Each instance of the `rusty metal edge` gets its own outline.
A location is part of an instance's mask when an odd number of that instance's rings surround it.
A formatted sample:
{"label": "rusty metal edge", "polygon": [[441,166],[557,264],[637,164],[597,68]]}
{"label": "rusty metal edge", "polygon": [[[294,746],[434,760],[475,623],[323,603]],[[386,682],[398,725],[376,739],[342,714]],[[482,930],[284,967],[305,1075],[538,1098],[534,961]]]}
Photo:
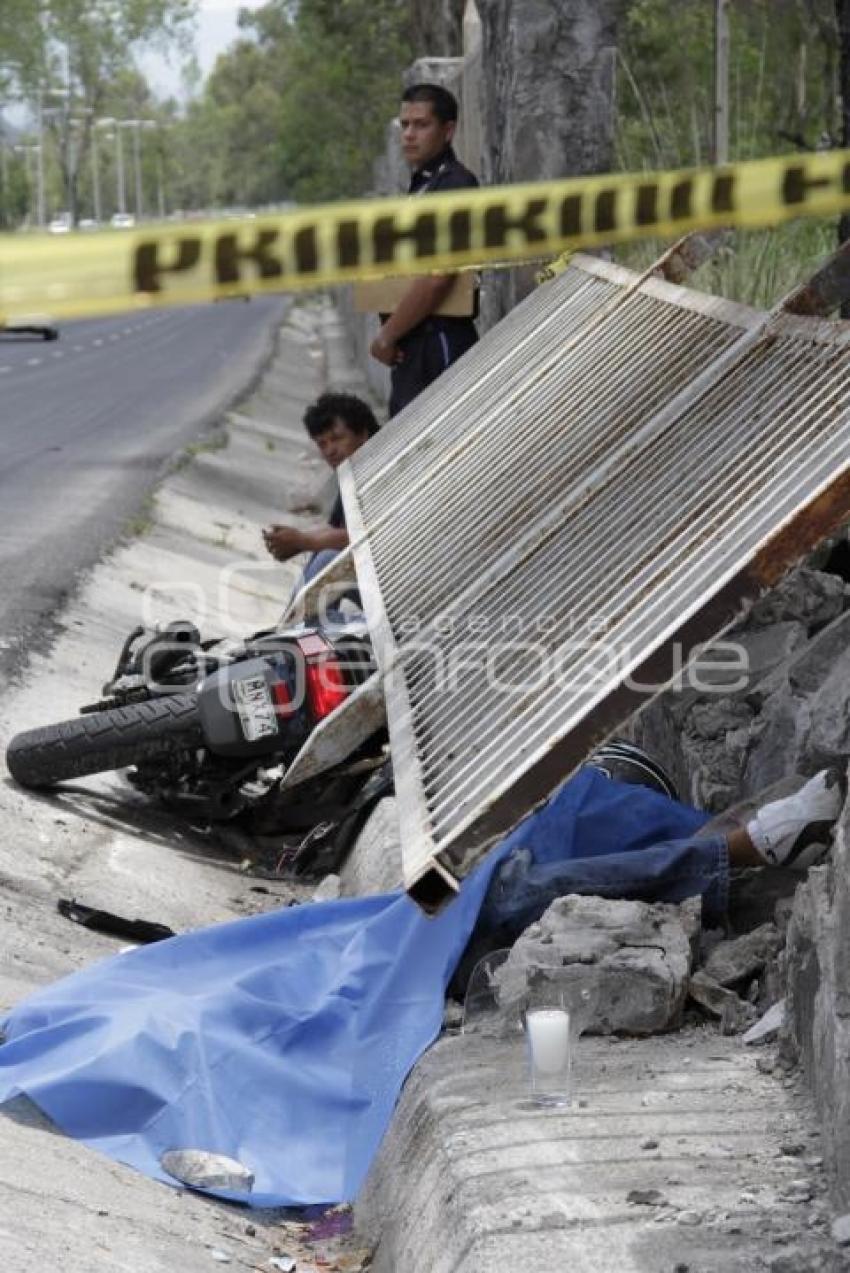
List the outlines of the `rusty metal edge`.
{"label": "rusty metal edge", "polygon": [[762,544],[749,563],[706,602],[633,672],[632,680],[661,686],[657,694],[649,695],[621,684],[519,779],[513,787],[495,800],[476,824],[464,831],[464,848],[454,853],[450,845],[425,864],[407,891],[430,915],[436,913],[455,893],[446,882],[447,874],[460,881],[490,848],[569,777],[601,742],[665,689],[682,667],[672,667],[674,647],[687,652],[687,662],[739,618],[747,606],[769,589],[822,540],[850,521],[850,468],[846,469],[823,491],[800,509],[784,526]]}

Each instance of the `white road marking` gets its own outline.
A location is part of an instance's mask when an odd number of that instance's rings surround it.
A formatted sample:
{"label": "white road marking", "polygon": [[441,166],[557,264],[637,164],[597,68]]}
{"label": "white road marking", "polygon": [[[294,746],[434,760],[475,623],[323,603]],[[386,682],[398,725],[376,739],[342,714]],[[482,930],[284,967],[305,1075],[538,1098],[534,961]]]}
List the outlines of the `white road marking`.
{"label": "white road marking", "polygon": [[92,343],[96,347],[102,346],[104,342],[101,338],[95,338]]}
{"label": "white road marking", "polygon": [[62,359],[65,353],[57,351],[52,353],[52,357],[55,359]]}
{"label": "white road marking", "polygon": [[0,366],[0,374],[7,373],[12,370],[11,366],[7,365],[3,365],[5,366]]}
{"label": "white road marking", "polygon": [[42,360],[41,358],[31,358],[27,360],[27,366],[37,366],[41,364]]}
{"label": "white road marking", "polygon": [[80,345],[76,345],[72,347],[72,352],[84,352],[85,347]]}

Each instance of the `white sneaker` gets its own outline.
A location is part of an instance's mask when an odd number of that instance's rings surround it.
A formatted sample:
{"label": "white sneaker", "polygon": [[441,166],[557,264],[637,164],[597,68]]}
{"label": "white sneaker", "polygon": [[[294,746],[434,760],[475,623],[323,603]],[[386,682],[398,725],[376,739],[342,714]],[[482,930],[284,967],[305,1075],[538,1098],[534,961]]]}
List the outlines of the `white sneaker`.
{"label": "white sneaker", "polygon": [[843,774],[838,769],[826,769],[814,776],[795,794],[768,804],[758,811],[747,825],[747,831],[757,851],[771,865],[805,870],[822,856],[829,841],[831,829],[843,806],[845,795]]}

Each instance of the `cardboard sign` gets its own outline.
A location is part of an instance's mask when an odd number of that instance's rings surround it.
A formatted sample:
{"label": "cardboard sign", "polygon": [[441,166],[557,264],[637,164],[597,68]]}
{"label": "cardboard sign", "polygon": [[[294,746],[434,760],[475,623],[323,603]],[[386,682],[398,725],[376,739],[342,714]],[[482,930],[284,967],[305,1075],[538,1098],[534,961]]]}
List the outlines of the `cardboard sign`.
{"label": "cardboard sign", "polygon": [[[354,300],[356,312],[393,313],[401,298],[411,285],[412,279],[396,277],[384,279],[354,283]],[[433,311],[436,315],[462,317],[472,316],[474,308],[475,274],[471,271],[456,274],[452,287],[438,308]]]}

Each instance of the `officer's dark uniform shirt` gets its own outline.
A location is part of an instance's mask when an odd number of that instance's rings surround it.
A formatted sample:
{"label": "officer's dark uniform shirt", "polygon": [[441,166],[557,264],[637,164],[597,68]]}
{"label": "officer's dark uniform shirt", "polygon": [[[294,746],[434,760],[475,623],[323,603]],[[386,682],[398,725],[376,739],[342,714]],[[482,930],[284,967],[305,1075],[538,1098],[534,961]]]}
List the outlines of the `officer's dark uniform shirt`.
{"label": "officer's dark uniform shirt", "polygon": [[[392,368],[392,385],[389,414],[394,416],[474,344],[478,337],[472,317],[432,316],[419,324],[398,341],[398,345],[405,355],[404,361]],[[448,147],[426,166],[412,172],[408,193],[415,196],[479,186],[478,179],[457,158],[452,147]]]}

